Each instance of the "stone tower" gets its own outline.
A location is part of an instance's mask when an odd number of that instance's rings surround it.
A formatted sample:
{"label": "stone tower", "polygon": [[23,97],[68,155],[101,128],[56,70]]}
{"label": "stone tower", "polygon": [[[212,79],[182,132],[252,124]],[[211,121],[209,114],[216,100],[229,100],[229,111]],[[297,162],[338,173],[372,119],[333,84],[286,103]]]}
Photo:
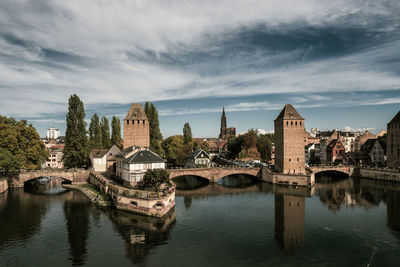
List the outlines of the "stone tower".
{"label": "stone tower", "polygon": [[283,109],[274,122],[275,140],[275,168],[278,172],[286,174],[305,174],[305,159],[304,136],[305,131],[304,124],[304,120],[291,104],[287,104]]}
{"label": "stone tower", "polygon": [[396,168],[396,169],[400,167],[400,110],[397,114],[387,125],[387,166],[391,168]]}
{"label": "stone tower", "polygon": [[224,106],[223,109],[221,118],[221,122],[220,133],[219,138],[222,139],[226,139],[227,135],[227,128],[226,117],[224,109]]}
{"label": "stone tower", "polygon": [[124,119],[123,126],[123,147],[124,149],[131,146],[140,146],[149,147],[150,145],[149,122],[142,105],[139,103],[135,103],[131,105],[131,106],[127,114]]}

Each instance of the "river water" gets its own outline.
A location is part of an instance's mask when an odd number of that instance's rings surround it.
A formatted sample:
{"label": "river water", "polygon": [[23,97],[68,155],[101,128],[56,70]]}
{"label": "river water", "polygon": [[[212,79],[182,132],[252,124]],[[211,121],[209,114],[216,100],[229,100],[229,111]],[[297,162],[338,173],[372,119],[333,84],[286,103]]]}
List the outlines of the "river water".
{"label": "river water", "polygon": [[237,177],[228,177],[219,184],[206,185],[200,188],[189,190],[177,190],[175,210],[162,219],[149,218],[109,209],[101,209],[91,205],[81,193],[61,189],[59,180],[54,180],[46,188],[22,189],[10,190],[0,196],[0,266],[68,266],[75,265],[98,266],[288,266],[368,266],[400,266],[400,185],[357,179],[346,179],[317,183],[313,190],[260,183],[249,183]]}

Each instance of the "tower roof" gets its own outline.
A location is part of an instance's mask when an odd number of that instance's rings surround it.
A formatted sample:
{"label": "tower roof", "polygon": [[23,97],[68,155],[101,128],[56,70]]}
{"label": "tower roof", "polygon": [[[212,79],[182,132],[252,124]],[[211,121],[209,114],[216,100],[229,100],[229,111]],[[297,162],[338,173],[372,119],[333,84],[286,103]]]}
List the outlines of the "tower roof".
{"label": "tower roof", "polygon": [[300,115],[296,110],[291,104],[286,104],[285,106],[280,113],[276,119],[276,120],[285,119],[291,119],[304,120],[304,118],[300,116]]}
{"label": "tower roof", "polygon": [[388,124],[400,123],[400,110],[396,115]]}
{"label": "tower roof", "polygon": [[124,119],[125,120],[148,120],[148,119],[143,108],[142,104],[138,103],[133,103],[130,108],[127,114]]}
{"label": "tower roof", "polygon": [[223,105],[222,117],[225,117],[225,112],[224,107]]}

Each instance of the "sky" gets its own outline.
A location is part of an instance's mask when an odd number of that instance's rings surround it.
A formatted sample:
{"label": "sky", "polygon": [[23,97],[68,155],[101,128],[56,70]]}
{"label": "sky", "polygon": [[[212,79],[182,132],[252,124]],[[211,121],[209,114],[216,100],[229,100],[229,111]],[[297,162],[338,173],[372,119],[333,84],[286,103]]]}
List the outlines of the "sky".
{"label": "sky", "polygon": [[386,128],[386,124],[400,109],[400,0],[204,0],[200,1],[178,0],[1,0],[0,8],[0,114],[26,120],[36,127],[41,136],[45,136],[47,128],[55,126],[64,134],[68,97],[76,93],[84,103],[88,122],[94,113],[111,118],[114,114],[123,119],[131,103],[150,101],[154,103],[160,115],[160,127],[164,137],[182,133],[183,124],[189,121],[194,137],[218,137],[222,107],[226,109],[228,126],[236,127],[238,132],[245,132],[252,127],[273,132],[273,121],[285,104],[291,103],[306,120],[306,128],[353,130],[370,129],[375,132]]}

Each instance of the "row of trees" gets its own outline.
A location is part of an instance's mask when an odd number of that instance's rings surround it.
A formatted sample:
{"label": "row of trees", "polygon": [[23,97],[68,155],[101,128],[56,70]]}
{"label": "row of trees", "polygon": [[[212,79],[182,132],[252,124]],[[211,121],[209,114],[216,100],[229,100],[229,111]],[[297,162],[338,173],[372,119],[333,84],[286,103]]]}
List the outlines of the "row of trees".
{"label": "row of trees", "polygon": [[112,132],[110,135],[110,128],[108,119],[104,115],[100,121],[98,116],[96,113],[92,116],[88,131],[89,139],[89,145],[90,149],[109,149],[113,145],[115,145],[122,149],[121,125],[119,118],[113,115],[111,126]]}
{"label": "row of trees", "polygon": [[271,147],[274,140],[274,134],[262,134],[258,135],[256,130],[252,129],[245,134],[234,137],[229,138],[228,143],[228,156],[233,159],[238,158],[240,159],[245,158],[259,158],[265,161],[269,161],[271,158]]}
{"label": "row of trees", "polygon": [[68,112],[66,116],[66,128],[64,154],[64,164],[66,168],[82,168],[88,166],[88,157],[90,149],[109,149],[112,145],[116,145],[122,149],[122,142],[120,120],[113,115],[111,129],[112,127],[112,132],[110,135],[110,128],[108,119],[106,117],[102,117],[101,121],[96,113],[92,116],[88,131],[86,131],[85,112],[83,103],[78,96],[74,94],[69,98],[68,107]]}

